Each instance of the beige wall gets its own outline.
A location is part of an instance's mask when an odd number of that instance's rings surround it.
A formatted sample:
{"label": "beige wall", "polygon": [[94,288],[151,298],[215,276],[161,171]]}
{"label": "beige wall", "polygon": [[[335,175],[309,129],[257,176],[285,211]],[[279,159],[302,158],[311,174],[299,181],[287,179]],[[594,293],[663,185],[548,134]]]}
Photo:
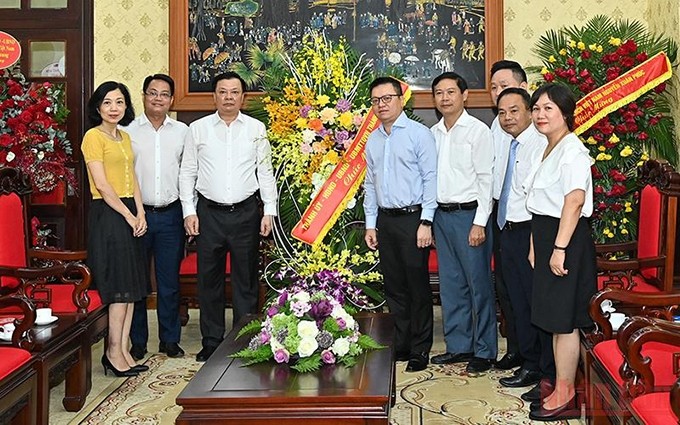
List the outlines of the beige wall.
{"label": "beige wall", "polygon": [[[168,2],[174,0],[95,0],[95,85],[110,79],[125,81],[133,92],[135,107],[139,109],[141,104],[140,88],[143,78],[151,73],[168,71],[168,24]],[[517,61],[526,66],[539,64],[537,58],[532,54],[531,49],[539,37],[549,29],[556,29],[565,25],[580,25],[597,14],[603,14],[620,19],[636,19],[664,31],[672,30],[674,37],[678,35],[678,11],[677,0],[590,0],[586,1],[560,0],[504,0],[505,34],[505,49],[506,57]]]}

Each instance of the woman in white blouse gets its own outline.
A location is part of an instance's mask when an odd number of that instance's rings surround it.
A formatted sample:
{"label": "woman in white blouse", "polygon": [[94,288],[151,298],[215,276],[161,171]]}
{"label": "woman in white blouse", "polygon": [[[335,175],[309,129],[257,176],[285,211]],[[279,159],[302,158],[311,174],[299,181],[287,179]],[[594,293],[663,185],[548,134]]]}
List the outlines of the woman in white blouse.
{"label": "woman in white blouse", "polygon": [[551,421],[580,417],[580,405],[577,399],[574,383],[579,356],[579,328],[592,326],[588,311],[589,300],[596,290],[596,270],[595,249],[588,220],[593,211],[591,160],[587,150],[573,132],[575,101],[568,88],[555,84],[547,84],[538,89],[531,98],[532,118],[535,127],[549,139],[541,164],[536,171],[528,186],[527,208],[532,214],[532,240],[529,259],[534,268],[532,311],[532,323],[552,334],[556,368],[556,380],[553,392],[531,406],[530,420]]}

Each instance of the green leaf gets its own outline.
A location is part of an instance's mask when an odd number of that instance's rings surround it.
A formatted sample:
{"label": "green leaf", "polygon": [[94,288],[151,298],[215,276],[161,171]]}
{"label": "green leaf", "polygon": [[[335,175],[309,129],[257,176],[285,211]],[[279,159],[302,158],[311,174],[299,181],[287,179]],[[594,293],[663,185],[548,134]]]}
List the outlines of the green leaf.
{"label": "green leaf", "polygon": [[344,356],[338,360],[338,362],[348,368],[352,367],[356,365],[357,361],[356,357],[350,356]]}
{"label": "green leaf", "polygon": [[317,353],[309,357],[301,358],[297,361],[295,365],[291,366],[291,368],[299,372],[304,373],[311,372],[319,370],[322,364],[321,355]]}
{"label": "green leaf", "polygon": [[386,346],[380,344],[367,334],[363,334],[359,336],[357,343],[361,348],[368,350],[373,350],[386,348]]}
{"label": "green leaf", "polygon": [[236,339],[240,338],[241,336],[248,335],[252,335],[257,333],[261,331],[262,325],[261,321],[256,319],[250,322],[243,327],[238,333],[236,337]]}

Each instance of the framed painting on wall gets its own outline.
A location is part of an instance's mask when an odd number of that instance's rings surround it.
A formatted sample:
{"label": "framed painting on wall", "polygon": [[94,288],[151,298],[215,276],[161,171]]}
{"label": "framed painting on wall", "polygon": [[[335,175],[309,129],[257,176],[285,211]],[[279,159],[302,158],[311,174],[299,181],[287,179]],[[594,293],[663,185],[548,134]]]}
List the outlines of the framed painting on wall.
{"label": "framed painting on wall", "polygon": [[[229,70],[232,63],[244,61],[250,49],[256,46],[264,50],[271,43],[282,43],[286,48],[294,49],[305,33],[311,30],[323,31],[331,39],[345,38],[359,53],[365,53],[372,61],[377,76],[389,68],[398,68],[414,92],[414,108],[433,108],[430,84],[433,78],[445,71],[455,71],[467,80],[469,87],[468,107],[491,107],[488,72],[491,64],[503,58],[503,0],[178,0],[170,2],[170,72],[176,83],[174,111],[208,111],[214,109],[210,85],[213,75]],[[259,87],[250,87],[248,95],[257,95]]]}

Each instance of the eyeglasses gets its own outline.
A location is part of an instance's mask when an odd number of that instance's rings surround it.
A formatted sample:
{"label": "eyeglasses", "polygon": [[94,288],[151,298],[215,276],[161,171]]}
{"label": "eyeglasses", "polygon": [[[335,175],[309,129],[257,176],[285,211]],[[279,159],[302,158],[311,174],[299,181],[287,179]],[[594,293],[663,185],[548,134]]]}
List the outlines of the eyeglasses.
{"label": "eyeglasses", "polygon": [[149,92],[145,92],[144,94],[149,97],[152,98],[160,98],[164,100],[168,100],[173,96],[168,92],[161,92],[159,93],[155,91],[151,91]]}
{"label": "eyeglasses", "polygon": [[401,95],[395,94],[388,94],[390,95],[386,95],[379,97],[374,97],[370,98],[370,100],[371,104],[375,106],[380,104],[381,103],[386,104],[390,104],[393,98],[398,97],[402,96]]}

